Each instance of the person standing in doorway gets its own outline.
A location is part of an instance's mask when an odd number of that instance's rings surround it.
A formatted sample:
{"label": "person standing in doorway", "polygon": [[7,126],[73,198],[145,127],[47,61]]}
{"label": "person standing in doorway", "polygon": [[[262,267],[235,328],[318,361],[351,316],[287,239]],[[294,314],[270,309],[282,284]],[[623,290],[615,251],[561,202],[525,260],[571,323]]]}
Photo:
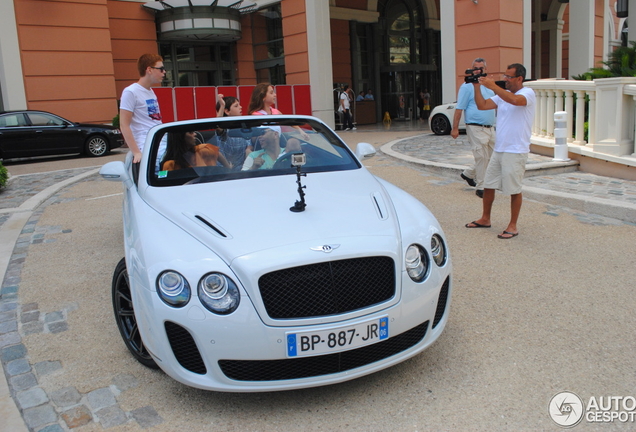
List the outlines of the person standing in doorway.
{"label": "person standing in doorway", "polygon": [[[491,77],[480,77],[478,82],[473,84],[476,105],[481,110],[497,109],[497,135],[494,151],[487,168],[484,183],[483,209],[481,218],[464,225],[468,228],[487,228],[491,226],[491,212],[496,188],[511,196],[511,214],[509,223],[502,233],[497,236],[501,239],[511,239],[519,234],[517,223],[522,204],[522,184],[529,151],[531,132],[535,114],[536,98],[534,91],[523,86],[526,73],[525,67],[517,62],[508,66],[504,75],[505,89],[500,88]],[[486,100],[481,93],[482,85],[494,91],[495,96]]]}
{"label": "person standing in doorway", "polygon": [[[453,121],[451,136],[456,140],[459,134],[459,123],[463,112],[466,126],[466,132],[474,157],[474,163],[460,174],[461,178],[465,180],[470,186],[476,187],[476,196],[483,198],[483,185],[485,173],[495,144],[495,110],[479,110],[475,102],[473,84],[465,83],[460,86]],[[472,64],[473,76],[486,72],[487,68],[486,61],[482,58],[476,58]],[[481,92],[485,100],[495,96],[495,92],[484,86],[480,86]]]}
{"label": "person standing in doorway", "polygon": [[424,120],[428,119],[431,110],[430,103],[431,96],[428,89],[424,89],[424,91],[422,95],[423,103]]}
{"label": "person standing in doorway", "polygon": [[340,96],[340,102],[342,110],[344,114],[343,127],[345,131],[356,130],[356,129],[353,125],[351,117],[350,105],[351,101],[349,95],[348,89],[349,89],[348,85],[345,85],[343,91]]}

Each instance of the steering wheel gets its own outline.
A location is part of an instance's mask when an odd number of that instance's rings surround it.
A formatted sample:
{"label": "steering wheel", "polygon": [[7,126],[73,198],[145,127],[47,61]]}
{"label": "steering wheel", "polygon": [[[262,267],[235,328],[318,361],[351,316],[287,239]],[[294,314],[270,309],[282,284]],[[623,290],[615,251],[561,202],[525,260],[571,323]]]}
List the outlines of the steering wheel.
{"label": "steering wheel", "polygon": [[284,155],[277,159],[273,166],[272,165],[272,169],[283,169],[296,168],[291,166],[291,157],[293,153],[285,153]]}
{"label": "steering wheel", "polygon": [[200,131],[195,131],[195,145],[199,145],[205,143],[205,141],[203,136]]}

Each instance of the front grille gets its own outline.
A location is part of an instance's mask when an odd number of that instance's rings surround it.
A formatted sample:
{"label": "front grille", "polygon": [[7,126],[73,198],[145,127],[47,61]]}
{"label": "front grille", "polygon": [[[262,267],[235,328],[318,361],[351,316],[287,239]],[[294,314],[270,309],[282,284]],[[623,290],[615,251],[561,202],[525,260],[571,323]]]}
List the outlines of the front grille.
{"label": "front grille", "polygon": [[219,360],[218,364],[223,372],[228,378],[239,381],[272,381],[304,378],[332,374],[349,370],[367,365],[390,357],[408,349],[422,341],[428,329],[429,320],[409,330],[378,343],[353,350],[319,356],[277,360]]}
{"label": "front grille", "polygon": [[165,329],[170,345],[175,356],[180,365],[191,372],[199,374],[206,374],[207,370],[194,340],[189,332],[182,327],[174,323],[167,321],[165,324]]}
{"label": "front grille", "polygon": [[445,312],[448,298],[450,281],[450,277],[447,277],[440,291],[438,299],[436,311],[433,322],[432,328],[435,328],[439,323],[443,317]]}
{"label": "front grille", "polygon": [[274,319],[305,318],[340,314],[368,307],[388,300],[395,295],[395,273],[393,260],[388,257],[367,257],[361,258],[341,260],[290,268],[269,273],[259,277],[259,288],[268,315]]}

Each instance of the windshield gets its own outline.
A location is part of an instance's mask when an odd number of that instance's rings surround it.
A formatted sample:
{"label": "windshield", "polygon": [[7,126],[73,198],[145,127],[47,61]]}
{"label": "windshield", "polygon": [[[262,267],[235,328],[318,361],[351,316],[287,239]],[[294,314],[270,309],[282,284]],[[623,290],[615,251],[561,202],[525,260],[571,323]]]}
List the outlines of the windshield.
{"label": "windshield", "polygon": [[[305,117],[251,116],[247,117],[229,117],[169,125],[158,130],[153,137],[147,174],[149,184],[155,186],[170,186],[267,176],[295,174],[299,164],[304,173],[348,170],[360,168],[359,163],[346,146],[333,131],[320,122]],[[305,155],[294,159],[292,155]]]}

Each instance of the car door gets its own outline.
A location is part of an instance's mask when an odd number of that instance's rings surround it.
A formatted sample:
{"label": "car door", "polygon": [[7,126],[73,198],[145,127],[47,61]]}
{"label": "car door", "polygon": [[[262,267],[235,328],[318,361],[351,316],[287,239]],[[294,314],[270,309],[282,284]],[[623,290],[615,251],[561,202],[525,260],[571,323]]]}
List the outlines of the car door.
{"label": "car door", "polygon": [[7,159],[13,158],[24,157],[26,153],[24,149],[31,147],[36,138],[35,132],[29,127],[25,114],[21,112],[12,112],[0,115],[0,157]]}
{"label": "car door", "polygon": [[52,114],[41,112],[29,112],[27,115],[30,125],[36,137],[29,149],[30,156],[35,156],[59,154],[74,153],[81,151],[82,141],[83,141],[82,134],[74,124],[62,118]]}

